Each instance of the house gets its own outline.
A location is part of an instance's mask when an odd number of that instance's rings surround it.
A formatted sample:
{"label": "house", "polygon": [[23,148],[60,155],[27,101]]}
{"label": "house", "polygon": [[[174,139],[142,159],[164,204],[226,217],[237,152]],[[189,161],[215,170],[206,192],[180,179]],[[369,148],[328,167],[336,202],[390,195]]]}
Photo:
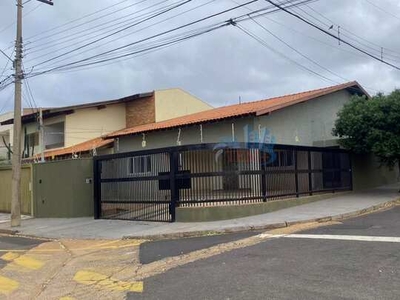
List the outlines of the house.
{"label": "house", "polygon": [[[113,140],[102,140],[100,137],[121,129],[150,123],[159,122],[184,115],[211,109],[212,107],[199,99],[180,89],[168,89],[138,94],[118,99],[63,107],[47,108],[42,109],[44,132],[43,139],[44,143],[45,157],[49,159],[60,157],[76,157],[83,155],[104,154],[113,152]],[[22,146],[24,158],[37,158],[41,152],[40,140],[39,111],[22,115]],[[9,125],[13,123],[13,118],[1,122],[2,125]]]}
{"label": "house", "polygon": [[[178,219],[182,221],[212,220],[209,216],[227,217],[227,210],[221,214],[221,206],[241,205],[246,203],[247,207],[236,210],[236,216],[243,216],[243,210],[249,210],[250,204],[267,203],[271,200],[370,187],[397,181],[397,171],[379,168],[379,164],[374,157],[357,157],[338,147],[338,140],[332,133],[337,114],[353,95],[370,96],[356,81],[344,84],[268,99],[216,108],[163,121],[133,126],[111,133],[104,138],[118,140],[114,155],[95,158],[95,170],[101,170],[96,181],[95,217],[167,221]],[[263,206],[253,206],[253,212],[262,211]]]}
{"label": "house", "polygon": [[[356,82],[350,82],[345,84],[289,95],[251,102],[221,107],[164,121],[133,126],[110,134],[104,138],[119,139],[119,152],[123,152],[202,143],[239,142],[249,142],[249,134],[259,133],[263,130],[267,130],[268,135],[274,139],[274,143],[279,144],[302,146],[317,146],[322,147],[337,146],[337,138],[331,135],[338,111],[347,103],[354,94],[369,96],[365,90]],[[141,143],[145,140],[145,144]]]}

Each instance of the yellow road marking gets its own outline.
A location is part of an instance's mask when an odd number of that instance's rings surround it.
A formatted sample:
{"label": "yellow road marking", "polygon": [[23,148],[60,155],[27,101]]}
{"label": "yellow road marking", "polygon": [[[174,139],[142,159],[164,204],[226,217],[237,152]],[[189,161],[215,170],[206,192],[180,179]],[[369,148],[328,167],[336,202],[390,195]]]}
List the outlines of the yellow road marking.
{"label": "yellow road marking", "polygon": [[143,292],[143,281],[133,282],[126,282],[117,280],[102,274],[90,271],[85,271],[81,270],[76,273],[74,277],[74,280],[79,283],[86,285],[93,285],[110,290],[121,291],[127,291],[136,292],[140,293]]}
{"label": "yellow road marking", "polygon": [[[147,242],[144,240],[139,240],[128,244],[120,245],[107,246],[107,244],[111,244],[111,242],[98,245],[91,247],[73,248],[69,248],[70,251],[85,250],[99,250],[116,249],[132,247],[141,245],[142,243]],[[61,249],[33,249],[28,251],[30,252],[28,253],[37,253],[56,252],[62,252],[65,250]],[[20,253],[27,252],[27,250],[15,249],[0,249],[0,253],[3,252],[7,252]]]}
{"label": "yellow road marking", "polygon": [[75,298],[70,297],[66,296],[68,297],[62,297],[58,300],[75,300]]}
{"label": "yellow road marking", "polygon": [[37,270],[43,267],[44,263],[43,262],[30,257],[25,256],[21,256],[13,260],[14,263],[20,266],[33,270]]}
{"label": "yellow road marking", "polygon": [[2,256],[1,257],[2,260],[8,261],[12,261],[19,257],[20,255],[20,254],[13,252],[8,252]]}
{"label": "yellow road marking", "polygon": [[18,282],[13,280],[6,277],[0,276],[0,293],[8,295],[19,287],[19,283]]}

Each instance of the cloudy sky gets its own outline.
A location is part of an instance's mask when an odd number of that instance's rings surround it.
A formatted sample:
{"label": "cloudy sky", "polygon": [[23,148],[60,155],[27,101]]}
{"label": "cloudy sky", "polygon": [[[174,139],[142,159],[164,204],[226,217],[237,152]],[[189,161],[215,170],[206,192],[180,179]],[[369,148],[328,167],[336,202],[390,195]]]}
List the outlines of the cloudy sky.
{"label": "cloudy sky", "polygon": [[[239,97],[245,102],[332,85],[356,79],[372,94],[378,91],[388,92],[400,86],[400,71],[375,60],[324,34],[284,12],[280,11],[257,18],[258,24],[251,20],[237,23],[241,26],[229,26],[175,45],[140,55],[134,55],[105,63],[68,70],[57,69],[51,72],[30,78],[28,82],[37,106],[58,106],[117,98],[142,92],[177,87],[184,89],[215,106],[238,103]],[[54,0],[54,7],[32,0],[24,5],[24,65],[26,72],[31,75],[99,54],[140,40],[201,18],[247,2],[243,0],[193,0],[156,17],[154,15],[183,1],[179,0]],[[400,40],[398,36],[400,25],[400,2],[395,0],[319,0],[291,10],[336,35],[340,25],[340,36],[354,45],[378,57],[382,56],[385,61],[400,67]],[[16,13],[15,0],[0,0],[0,48],[12,57]],[[173,33],[178,37],[188,30],[203,28],[259,9],[272,7],[267,1],[260,0],[247,6]],[[117,55],[127,54],[153,45],[162,38],[172,38],[170,33],[97,58],[112,58]],[[0,112],[11,110],[13,103],[13,85],[0,92]],[[0,53],[0,78],[0,82],[12,73],[11,64],[6,65],[8,59]],[[25,82],[23,90],[25,106],[30,106],[30,95]],[[242,31],[244,30],[263,40],[262,44]],[[277,4],[286,0],[274,0]],[[143,21],[153,14],[154,18]],[[87,46],[100,38],[104,39]]]}

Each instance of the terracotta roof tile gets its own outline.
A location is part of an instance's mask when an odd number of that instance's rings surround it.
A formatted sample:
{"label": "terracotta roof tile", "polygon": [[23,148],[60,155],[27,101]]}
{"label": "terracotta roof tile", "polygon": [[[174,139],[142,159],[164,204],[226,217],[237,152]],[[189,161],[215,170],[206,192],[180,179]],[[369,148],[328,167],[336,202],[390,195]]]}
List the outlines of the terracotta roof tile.
{"label": "terracotta roof tile", "polygon": [[[51,157],[67,155],[74,153],[77,153],[90,151],[94,148],[100,148],[110,144],[114,142],[111,139],[105,140],[101,137],[99,137],[76,145],[65,148],[45,151],[45,157]],[[35,157],[38,158],[40,157],[40,154],[36,154]]]}
{"label": "terracotta roof tile", "polygon": [[262,115],[302,102],[306,101],[341,90],[353,88],[362,93],[369,96],[357,82],[353,81],[348,83],[338,85],[300,93],[294,94],[263,100],[222,107],[217,108],[168,120],[160,122],[147,124],[129,128],[117,131],[105,137],[106,139],[111,138],[165,129],[177,127],[197,124],[248,115]]}

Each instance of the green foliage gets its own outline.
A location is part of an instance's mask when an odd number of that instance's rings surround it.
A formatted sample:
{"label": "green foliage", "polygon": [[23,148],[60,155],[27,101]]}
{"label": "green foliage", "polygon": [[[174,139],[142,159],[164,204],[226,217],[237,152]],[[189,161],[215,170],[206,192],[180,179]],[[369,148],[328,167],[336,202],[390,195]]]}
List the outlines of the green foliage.
{"label": "green foliage", "polygon": [[400,90],[395,90],[389,95],[378,94],[371,99],[367,99],[366,97],[354,96],[349,103],[345,105],[338,115],[333,132],[334,135],[340,138],[339,142],[341,146],[356,153],[373,153],[380,158],[381,162],[391,167],[396,163],[400,161]]}

